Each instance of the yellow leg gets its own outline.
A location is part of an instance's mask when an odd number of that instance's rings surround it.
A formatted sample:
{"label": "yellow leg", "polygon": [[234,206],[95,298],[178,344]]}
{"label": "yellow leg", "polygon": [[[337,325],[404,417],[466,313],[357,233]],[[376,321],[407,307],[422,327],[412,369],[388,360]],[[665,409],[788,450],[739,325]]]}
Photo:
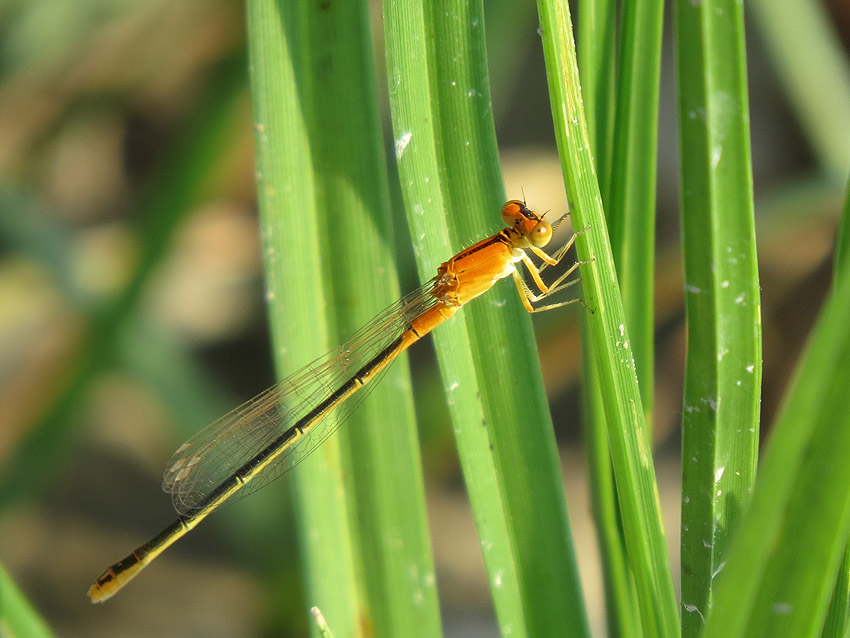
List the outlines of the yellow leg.
{"label": "yellow leg", "polygon": [[539,269],[540,273],[549,266],[555,266],[560,262],[575,242],[577,237],[591,228],[588,226],[583,229],[573,233],[572,237],[551,256],[541,249],[533,246],[528,248],[545,263]]}
{"label": "yellow leg", "polygon": [[522,258],[540,293],[535,293],[526,282],[519,269],[514,270],[513,277],[526,311],[530,313],[539,312],[564,306],[581,300],[577,298],[543,306],[534,307],[534,304],[547,298],[554,294],[578,283],[581,279],[577,278],[570,281],[564,281],[582,265],[591,262],[585,261],[575,263],[555,280],[552,284],[548,285],[543,281],[540,272],[543,268],[542,266],[538,269],[527,255]]}

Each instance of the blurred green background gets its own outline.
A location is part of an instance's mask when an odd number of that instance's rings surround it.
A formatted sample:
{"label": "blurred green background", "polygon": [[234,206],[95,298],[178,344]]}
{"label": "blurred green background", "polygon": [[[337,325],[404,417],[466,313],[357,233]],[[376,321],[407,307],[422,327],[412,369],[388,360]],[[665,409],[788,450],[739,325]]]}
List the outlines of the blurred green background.
{"label": "blurred green background", "polygon": [[[243,5],[235,1],[17,0],[0,6],[0,448],[0,561],[59,636],[303,635],[307,621],[288,513],[285,479],[250,499],[223,509],[159,560],[125,591],[102,607],[91,606],[84,592],[102,570],[170,522],[174,513],[158,485],[163,464],[182,439],[273,382],[255,201],[252,134]],[[753,152],[765,343],[763,424],[768,424],[830,281],[832,243],[845,185],[848,112],[839,129],[809,104],[827,104],[841,96],[818,95],[808,103],[795,98],[794,75],[775,46],[777,31],[756,2],[749,42]],[[554,147],[534,3],[486,2],[494,105],[508,193],[541,210],[564,211],[566,203]],[[447,636],[493,635],[496,631],[487,584],[446,415],[428,343],[411,353],[438,581]],[[672,47],[666,42],[663,67],[659,155],[656,391],[653,423],[663,507],[674,560],[678,550],[678,449],[685,336],[678,224],[677,132]],[[561,446],[571,516],[592,624],[599,627],[604,615],[578,432],[579,334],[575,309],[535,317],[544,373]],[[850,40],[850,4],[836,0],[821,4],[846,54]],[[402,251],[404,289],[417,285],[409,252]],[[284,593],[289,605],[269,604],[269,590]],[[374,3],[375,42],[380,42],[380,5]],[[491,224],[468,244],[499,229],[496,210]],[[818,90],[846,90],[846,83],[822,83]],[[401,227],[398,245],[410,245]]]}

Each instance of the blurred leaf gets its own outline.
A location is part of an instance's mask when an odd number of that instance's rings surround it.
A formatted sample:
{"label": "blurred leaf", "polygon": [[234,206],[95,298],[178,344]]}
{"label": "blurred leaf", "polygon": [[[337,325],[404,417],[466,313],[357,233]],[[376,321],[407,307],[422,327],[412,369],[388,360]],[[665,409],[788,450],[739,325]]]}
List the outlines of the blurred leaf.
{"label": "blurred leaf", "polygon": [[86,399],[92,382],[113,363],[122,332],[136,312],[146,286],[157,266],[168,252],[175,229],[188,211],[199,189],[204,183],[211,166],[219,159],[228,140],[229,124],[235,102],[242,93],[243,86],[238,79],[245,60],[238,58],[221,63],[209,84],[207,96],[200,98],[201,109],[191,115],[184,138],[176,143],[168,161],[161,166],[158,175],[152,180],[147,197],[138,207],[137,216],[142,219],[140,256],[135,272],[125,289],[96,313],[75,359],[68,365],[66,377],[55,395],[47,398],[47,407],[10,460],[0,471],[0,503],[5,503],[40,487],[59,468],[58,464],[76,429],[75,417]]}
{"label": "blurred leaf", "polygon": [[53,636],[53,633],[37,612],[30,604],[2,565],[0,565],[0,634],[5,638],[47,638]]}

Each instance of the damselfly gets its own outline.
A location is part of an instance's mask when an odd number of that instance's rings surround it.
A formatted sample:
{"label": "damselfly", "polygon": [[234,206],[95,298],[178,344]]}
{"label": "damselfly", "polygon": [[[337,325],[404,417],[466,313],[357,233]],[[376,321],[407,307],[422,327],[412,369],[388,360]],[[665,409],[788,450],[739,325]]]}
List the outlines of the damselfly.
{"label": "damselfly", "polygon": [[[460,307],[490,289],[498,280],[512,276],[528,313],[557,308],[575,300],[568,300],[541,306],[537,304],[579,280],[567,278],[583,263],[578,261],[547,286],[540,275],[549,266],[558,265],[575,241],[576,233],[551,256],[544,251],[566,214],[551,225],[519,200],[509,200],[500,210],[506,229],[458,253],[439,267],[436,276],[380,313],[344,343],[205,428],[179,447],[168,463],[163,478],[163,489],[170,493],[179,517],[158,535],[109,568],[96,581],[88,593],[93,602],[101,602],[112,596],[156,557],[226,501],[252,493],[289,470],[326,440],[365,398],[370,387],[402,352],[457,312]],[[520,261],[527,268],[537,293],[527,284],[518,265]],[[543,261],[538,268],[526,251]]]}

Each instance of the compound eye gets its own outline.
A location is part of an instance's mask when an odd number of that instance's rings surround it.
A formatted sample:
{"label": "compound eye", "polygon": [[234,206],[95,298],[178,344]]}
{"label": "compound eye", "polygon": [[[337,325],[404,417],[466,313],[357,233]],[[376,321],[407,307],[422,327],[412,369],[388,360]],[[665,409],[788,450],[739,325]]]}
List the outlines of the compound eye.
{"label": "compound eye", "polygon": [[501,210],[501,216],[504,223],[508,226],[512,227],[516,225],[518,219],[522,217],[521,211],[523,206],[522,202],[518,200],[510,200],[504,204]]}
{"label": "compound eye", "polygon": [[553,232],[550,224],[545,221],[540,221],[531,231],[528,236],[530,243],[534,246],[540,248],[544,247],[551,241]]}

